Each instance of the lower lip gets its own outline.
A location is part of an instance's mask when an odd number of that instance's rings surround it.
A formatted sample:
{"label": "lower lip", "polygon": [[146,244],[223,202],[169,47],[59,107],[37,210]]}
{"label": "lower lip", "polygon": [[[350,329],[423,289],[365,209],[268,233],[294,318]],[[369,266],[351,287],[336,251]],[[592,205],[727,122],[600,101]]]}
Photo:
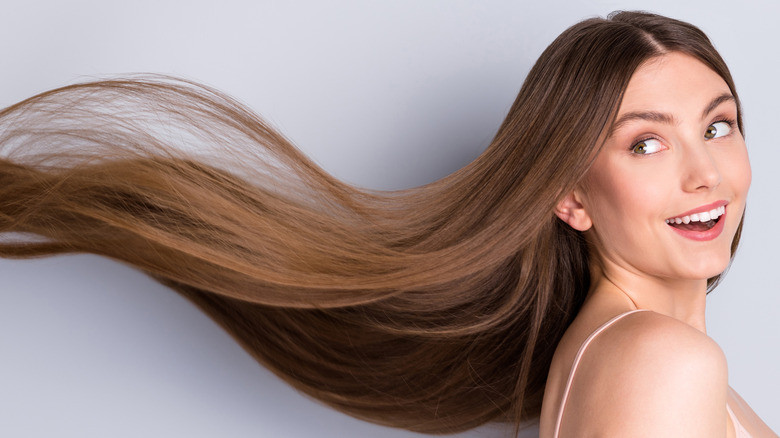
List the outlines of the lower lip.
{"label": "lower lip", "polygon": [[724,213],[713,227],[705,231],[696,231],[679,229],[670,225],[668,226],[680,235],[688,239],[699,241],[709,241],[718,237],[723,231],[725,224],[725,218],[726,214]]}

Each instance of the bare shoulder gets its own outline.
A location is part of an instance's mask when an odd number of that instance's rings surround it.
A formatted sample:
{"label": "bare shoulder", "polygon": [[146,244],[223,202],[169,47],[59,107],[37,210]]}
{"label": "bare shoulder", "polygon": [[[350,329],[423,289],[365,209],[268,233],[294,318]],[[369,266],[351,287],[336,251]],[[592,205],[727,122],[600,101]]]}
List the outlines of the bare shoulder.
{"label": "bare shoulder", "polygon": [[[713,371],[726,371],[726,361],[725,356],[717,343],[704,333],[676,319],[653,312],[638,312],[627,316],[617,323],[615,329],[606,331],[602,337],[599,348],[605,353],[619,353],[614,357],[616,366],[629,365],[643,367],[647,362],[637,363],[633,362],[640,358],[649,359],[648,355],[654,358],[661,369],[669,371],[679,371],[682,364],[689,363],[694,366],[700,360],[706,362]],[[670,369],[663,364],[677,365]]]}
{"label": "bare shoulder", "polygon": [[724,354],[717,344],[705,334],[678,320],[652,312],[639,312],[624,317],[597,337],[583,355],[571,388],[562,429],[570,432],[561,436],[665,436],[708,437],[726,435],[727,366]]}

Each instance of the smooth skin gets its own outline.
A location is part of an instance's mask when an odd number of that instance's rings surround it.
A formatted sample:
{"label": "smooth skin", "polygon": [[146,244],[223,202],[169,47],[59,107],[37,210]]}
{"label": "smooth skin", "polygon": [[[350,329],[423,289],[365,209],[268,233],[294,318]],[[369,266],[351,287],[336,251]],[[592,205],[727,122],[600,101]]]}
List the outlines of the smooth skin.
{"label": "smooth skin", "polygon": [[[745,206],[751,173],[745,142],[736,124],[737,108],[726,82],[706,65],[685,54],[673,52],[649,60],[636,71],[627,88],[615,124],[584,181],[561,201],[556,212],[560,219],[584,233],[592,252],[592,285],[585,304],[559,344],[550,369],[540,423],[540,437],[552,437],[565,386],[577,349],[594,330],[616,315],[635,309],[652,310],[628,315],[599,335],[586,350],[575,376],[564,411],[559,437],[735,437],[735,430],[726,410],[727,401],[742,424],[755,437],[777,437],[728,385],[728,370],[724,353],[705,331],[706,280],[726,270],[730,257],[730,247]],[[708,205],[727,202],[722,233],[709,240],[696,240],[677,233],[666,221]]]}

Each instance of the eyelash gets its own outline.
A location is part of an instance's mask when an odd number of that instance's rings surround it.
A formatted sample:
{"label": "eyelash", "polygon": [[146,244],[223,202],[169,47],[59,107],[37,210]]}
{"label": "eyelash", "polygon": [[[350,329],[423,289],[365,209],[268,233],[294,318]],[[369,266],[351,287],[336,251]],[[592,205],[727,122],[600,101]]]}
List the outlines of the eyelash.
{"label": "eyelash", "polygon": [[735,119],[727,117],[719,117],[718,119],[710,123],[710,125],[712,125],[716,123],[721,123],[721,122],[725,123],[729,126],[730,130],[729,134],[727,134],[727,136],[732,134],[733,130],[737,128],[737,124]]}
{"label": "eyelash", "polygon": [[[735,119],[729,117],[721,116],[709,123],[708,127],[717,123],[725,123],[730,127],[730,132],[725,136],[730,136],[735,128],[738,126]],[[635,155],[645,155],[643,154],[638,154],[633,152],[637,145],[641,143],[646,142],[650,140],[663,141],[656,136],[651,135],[647,137],[637,139],[632,142],[628,148],[628,151]]]}

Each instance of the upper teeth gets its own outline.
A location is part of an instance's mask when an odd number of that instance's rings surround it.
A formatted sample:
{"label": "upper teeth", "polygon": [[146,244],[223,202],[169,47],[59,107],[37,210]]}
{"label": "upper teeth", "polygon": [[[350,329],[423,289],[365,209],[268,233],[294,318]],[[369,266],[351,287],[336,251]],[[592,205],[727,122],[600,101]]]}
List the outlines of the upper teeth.
{"label": "upper teeth", "polygon": [[673,223],[678,224],[687,224],[691,222],[705,222],[716,219],[725,213],[725,206],[721,206],[712,210],[693,214],[681,217],[666,219],[666,223],[671,224]]}

